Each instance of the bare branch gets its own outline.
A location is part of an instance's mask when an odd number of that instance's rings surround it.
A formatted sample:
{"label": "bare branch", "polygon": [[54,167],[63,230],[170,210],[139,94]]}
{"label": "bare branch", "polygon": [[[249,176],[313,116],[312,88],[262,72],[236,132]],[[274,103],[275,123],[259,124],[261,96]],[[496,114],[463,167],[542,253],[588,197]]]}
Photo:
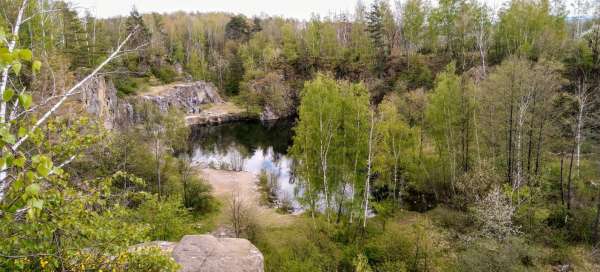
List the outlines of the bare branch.
{"label": "bare branch", "polygon": [[40,11],[37,13],[22,20],[22,24],[34,18],[35,16],[44,14],[45,13],[49,13],[63,10],[61,9],[56,9],[52,10],[46,10]]}
{"label": "bare branch", "polygon": [[128,41],[137,31],[137,28],[126,37],[126,38],[108,58],[103,62],[91,73],[71,88],[67,90],[61,99],[49,110],[34,124],[26,135],[21,138],[12,146],[12,150],[15,151],[29,138],[31,134],[53,114],[66,100],[70,95],[78,89],[89,80],[95,76],[99,71],[113,59],[118,55],[122,48]]}

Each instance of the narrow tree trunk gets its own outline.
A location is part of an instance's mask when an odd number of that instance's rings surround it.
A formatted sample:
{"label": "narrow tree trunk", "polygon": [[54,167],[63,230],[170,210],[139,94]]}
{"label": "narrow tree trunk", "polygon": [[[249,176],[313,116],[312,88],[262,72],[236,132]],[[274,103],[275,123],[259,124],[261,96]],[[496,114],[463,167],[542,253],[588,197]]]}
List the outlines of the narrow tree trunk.
{"label": "narrow tree trunk", "polygon": [[371,168],[372,160],[372,145],[374,125],[374,112],[371,112],[371,126],[369,135],[368,152],[367,171],[367,175],[365,183],[364,200],[364,214],[363,229],[366,229],[367,220],[370,189]]}
{"label": "narrow tree trunk", "polygon": [[540,172],[541,156],[543,155],[541,154],[543,139],[543,134],[544,124],[547,117],[545,112],[542,118],[540,121],[540,125],[538,133],[537,153],[536,157],[535,174],[537,176],[539,176]]}
{"label": "narrow tree trunk", "polygon": [[572,199],[573,195],[572,188],[572,171],[574,158],[575,148],[572,148],[571,153],[570,161],[569,166],[568,180],[567,189],[567,209],[570,210],[572,205]]}
{"label": "narrow tree trunk", "polygon": [[600,192],[597,197],[596,218],[594,224],[592,228],[592,240],[594,243],[594,244],[598,243],[600,239],[599,235],[600,221]]}
{"label": "narrow tree trunk", "polygon": [[564,180],[563,176],[564,162],[564,156],[562,152],[560,155],[560,187],[561,201],[563,208],[565,204],[565,202],[564,195],[565,197],[564,188]]}
{"label": "narrow tree trunk", "polygon": [[156,169],[158,185],[158,196],[159,202],[161,199],[161,183],[160,164],[160,140],[157,136],[155,143],[155,153],[156,165]]}

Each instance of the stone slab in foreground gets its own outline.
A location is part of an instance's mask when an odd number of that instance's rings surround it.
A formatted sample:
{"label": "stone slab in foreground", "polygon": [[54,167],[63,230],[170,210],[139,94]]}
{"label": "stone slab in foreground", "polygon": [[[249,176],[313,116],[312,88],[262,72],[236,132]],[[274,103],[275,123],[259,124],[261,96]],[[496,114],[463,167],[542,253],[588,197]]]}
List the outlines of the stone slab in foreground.
{"label": "stone slab in foreground", "polygon": [[173,250],[172,256],[182,267],[180,271],[187,272],[264,272],[264,259],[262,253],[252,244],[247,239],[229,238],[217,238],[211,235],[185,235]]}

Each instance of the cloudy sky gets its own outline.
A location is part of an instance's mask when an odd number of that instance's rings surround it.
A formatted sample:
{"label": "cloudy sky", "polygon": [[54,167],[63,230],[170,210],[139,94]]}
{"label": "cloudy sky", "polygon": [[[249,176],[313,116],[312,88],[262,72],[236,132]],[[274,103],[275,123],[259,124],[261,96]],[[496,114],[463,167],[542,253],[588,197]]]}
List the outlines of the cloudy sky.
{"label": "cloudy sky", "polygon": [[[127,15],[134,4],[141,13],[152,12],[193,11],[207,12],[212,11],[222,11],[236,13],[240,13],[250,16],[265,14],[270,15],[284,15],[282,16],[303,19],[310,19],[311,15],[315,13],[325,16],[333,13],[352,12],[358,0],[166,0],[71,0],[75,7],[87,9],[98,17],[108,17],[118,15]],[[504,0],[486,0],[492,7],[501,5]],[[370,4],[373,0],[362,0],[366,5]]]}

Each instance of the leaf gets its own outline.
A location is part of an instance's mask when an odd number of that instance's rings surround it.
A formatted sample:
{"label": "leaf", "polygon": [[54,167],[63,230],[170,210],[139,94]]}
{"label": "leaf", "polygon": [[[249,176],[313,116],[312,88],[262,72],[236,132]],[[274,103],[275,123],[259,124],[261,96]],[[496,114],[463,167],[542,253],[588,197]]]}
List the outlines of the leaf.
{"label": "leaf", "polygon": [[31,203],[32,208],[39,209],[40,211],[43,207],[43,205],[44,201],[40,199],[33,199]]}
{"label": "leaf", "polygon": [[30,184],[26,189],[26,193],[32,196],[34,196],[38,195],[40,190],[40,186],[39,185],[34,183],[35,184]]}
{"label": "leaf", "polygon": [[42,64],[40,61],[37,60],[33,62],[32,66],[32,70],[34,73],[38,73],[40,71]]}
{"label": "leaf", "polygon": [[8,88],[4,91],[3,96],[3,100],[6,102],[10,101],[12,97],[13,97],[15,92],[14,91],[13,89],[9,88]]}
{"label": "leaf", "polygon": [[41,176],[44,177],[48,176],[53,166],[53,164],[51,160],[48,157],[44,156],[40,156],[39,158],[39,162],[36,168],[37,173]]}
{"label": "leaf", "polygon": [[32,57],[32,52],[30,50],[26,49],[20,49],[18,53],[20,59],[27,61],[30,61]]}
{"label": "leaf", "polygon": [[32,97],[30,95],[26,94],[20,94],[19,97],[19,102],[24,109],[29,109],[31,105],[32,101]]}
{"label": "leaf", "polygon": [[4,142],[11,144],[14,144],[16,141],[16,137],[6,128],[1,128],[0,131],[0,136]]}
{"label": "leaf", "polygon": [[22,66],[20,62],[15,62],[17,61],[13,62],[12,68],[13,70],[16,75],[19,75],[21,70]]}
{"label": "leaf", "polygon": [[20,127],[17,134],[19,138],[20,137],[24,137],[27,133],[27,129],[24,127]]}
{"label": "leaf", "polygon": [[13,160],[13,164],[18,167],[24,167],[25,163],[26,160],[24,156],[19,156],[19,157]]}

